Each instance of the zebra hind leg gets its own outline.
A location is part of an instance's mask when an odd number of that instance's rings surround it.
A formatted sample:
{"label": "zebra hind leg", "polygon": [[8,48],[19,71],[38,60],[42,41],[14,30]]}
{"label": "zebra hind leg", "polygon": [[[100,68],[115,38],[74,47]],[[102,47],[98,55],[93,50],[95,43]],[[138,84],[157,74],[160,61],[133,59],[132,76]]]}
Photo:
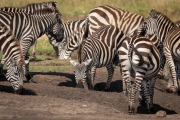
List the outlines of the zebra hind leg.
{"label": "zebra hind leg", "polygon": [[110,91],[110,87],[112,78],[114,73],[114,68],[113,64],[109,64],[106,66],[108,73],[108,77],[105,88],[104,87],[104,91]]}

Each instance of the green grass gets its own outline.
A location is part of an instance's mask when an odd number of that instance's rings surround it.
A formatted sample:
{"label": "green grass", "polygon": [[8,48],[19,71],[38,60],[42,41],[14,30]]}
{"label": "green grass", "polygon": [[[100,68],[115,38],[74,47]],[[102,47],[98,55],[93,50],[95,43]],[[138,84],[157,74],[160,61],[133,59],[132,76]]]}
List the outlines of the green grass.
{"label": "green grass", "polygon": [[72,66],[30,66],[30,71],[35,71],[33,72],[38,71],[44,71],[57,72],[66,71],[73,70],[74,67]]}
{"label": "green grass", "polygon": [[[93,8],[100,5],[109,5],[114,6],[119,8],[128,10],[129,11],[138,13],[146,17],[148,16],[151,9],[153,8],[163,13],[168,16],[168,17],[174,21],[180,20],[180,9],[179,4],[180,6],[180,0],[56,0],[56,1],[58,4],[59,11],[62,13],[62,17],[63,21],[69,21],[79,19],[87,17],[86,16],[92,8]],[[35,3],[46,2],[50,0],[8,0],[1,0],[0,8],[1,7],[8,6],[17,7],[24,6],[30,3]]]}

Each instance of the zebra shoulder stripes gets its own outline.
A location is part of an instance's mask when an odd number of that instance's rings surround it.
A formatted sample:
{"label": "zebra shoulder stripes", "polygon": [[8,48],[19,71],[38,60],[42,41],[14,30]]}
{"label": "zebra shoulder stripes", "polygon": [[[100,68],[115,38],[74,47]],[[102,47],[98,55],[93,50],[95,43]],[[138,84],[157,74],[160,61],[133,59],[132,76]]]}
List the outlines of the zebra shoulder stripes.
{"label": "zebra shoulder stripes", "polygon": [[[111,80],[114,72],[113,61],[117,53],[117,49],[118,49],[122,41],[125,36],[123,32],[118,28],[114,26],[110,25],[108,25],[106,26],[101,27],[91,36],[90,36],[83,41],[79,50],[79,60],[80,61],[76,62],[72,60],[71,59],[71,63],[75,66],[75,74],[76,82],[79,87],[80,87],[84,86],[81,84],[87,82],[88,84],[88,88],[91,89],[93,88],[93,83],[95,78],[96,68],[100,68],[101,67],[106,66],[108,73],[108,77],[106,85],[105,90],[108,90],[110,87]],[[89,79],[90,77],[90,81]]]}
{"label": "zebra shoulder stripes", "polygon": [[9,82],[10,82],[16,93],[20,93],[22,90],[23,86],[24,68],[24,61],[22,53],[18,41],[12,33],[12,31],[5,26],[1,21],[0,24],[0,48],[3,55],[6,63],[7,63],[7,70],[6,77]]}
{"label": "zebra shoulder stripes", "polygon": [[[179,44],[180,35],[178,34],[180,29],[180,28],[175,25],[169,18],[161,13],[154,10],[151,10],[150,15],[142,24],[143,26],[143,24],[147,26],[147,34],[153,34],[153,32],[154,32],[163,44],[163,48],[164,54],[166,58],[166,62],[170,67],[173,80],[173,85],[167,88],[168,92],[169,91],[177,92],[179,88],[180,91],[180,82],[179,84],[180,75],[179,77],[180,66],[178,61],[180,60],[178,53],[179,46],[178,46],[180,43]],[[141,27],[139,29],[141,32]]]}
{"label": "zebra shoulder stripes", "polygon": [[[129,37],[126,37],[120,47],[118,52],[119,52],[120,65],[121,69],[122,76],[123,82],[123,89],[127,89],[127,90],[129,97],[129,112],[134,114],[135,110],[135,96],[137,91],[141,88],[143,89],[143,93],[147,107],[148,112],[152,112],[153,106],[153,90],[156,78],[157,78],[157,74],[160,68],[161,59],[160,54],[158,50],[149,39],[143,36],[134,36]],[[131,84],[131,77],[132,77],[136,78],[133,84]],[[148,88],[147,85],[147,81],[149,81],[148,83],[150,84]],[[150,96],[150,100],[148,99]]]}

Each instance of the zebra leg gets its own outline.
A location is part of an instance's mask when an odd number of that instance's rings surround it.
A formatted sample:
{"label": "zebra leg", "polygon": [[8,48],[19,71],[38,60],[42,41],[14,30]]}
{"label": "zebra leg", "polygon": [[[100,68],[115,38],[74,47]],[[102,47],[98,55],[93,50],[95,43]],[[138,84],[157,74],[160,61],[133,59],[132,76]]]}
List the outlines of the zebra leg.
{"label": "zebra leg", "polygon": [[143,77],[145,76],[139,73],[136,73],[135,80],[135,84],[134,82],[131,86],[133,85],[133,87],[130,87],[129,94],[130,94],[129,97],[129,108],[128,106],[129,110],[130,115],[131,114],[135,114],[135,100],[136,92],[139,91],[139,90],[141,87],[142,82],[140,81],[143,81]]}
{"label": "zebra leg", "polygon": [[149,93],[149,88],[148,90],[149,86],[146,84],[149,83],[145,80],[142,81],[143,88],[143,92],[145,99],[147,110],[149,114],[150,112],[150,105],[149,102],[150,104],[148,97],[149,99],[150,94]]}
{"label": "zebra leg", "polygon": [[166,88],[169,89],[169,91],[174,91],[172,92],[176,93],[178,89],[177,76],[177,74],[175,68],[175,64],[170,51],[168,48],[164,47],[165,49],[164,48],[165,53],[164,51],[166,58],[167,62],[170,67],[171,72],[173,80],[173,86],[170,88]]}
{"label": "zebra leg", "polygon": [[[130,74],[128,70],[126,70],[127,68],[121,66],[121,63],[120,66],[120,73],[122,77],[122,81],[123,85],[122,84],[123,90],[123,94],[126,96],[128,96],[128,92],[129,92],[128,88],[131,84],[130,83]],[[124,69],[124,72],[121,71]],[[126,71],[126,72],[125,73],[125,71]]]}
{"label": "zebra leg", "polygon": [[106,66],[108,73],[108,77],[105,88],[104,90],[107,91],[109,91],[111,83],[112,78],[114,73],[114,68],[113,64],[109,64]]}
{"label": "zebra leg", "polygon": [[[139,98],[138,99],[140,104],[144,104],[145,102],[145,98],[143,88],[144,90],[144,86],[142,84],[141,87],[139,91]],[[148,82],[147,83],[148,85]]]}
{"label": "zebra leg", "polygon": [[34,60],[36,60],[36,51],[37,39],[33,45],[32,58]]}
{"label": "zebra leg", "polygon": [[94,83],[93,85],[94,81],[96,72],[96,67],[94,65],[91,69],[90,74],[90,78],[88,86],[89,90],[91,90],[95,87],[93,87]]}
{"label": "zebra leg", "polygon": [[28,82],[29,82],[32,77],[30,76],[29,71],[29,53],[27,53],[25,57],[25,76]]}
{"label": "zebra leg", "polygon": [[154,112],[153,105],[153,100],[154,92],[154,88],[156,80],[157,77],[155,77],[151,79],[150,82],[149,88],[150,102],[150,113],[153,113]]}

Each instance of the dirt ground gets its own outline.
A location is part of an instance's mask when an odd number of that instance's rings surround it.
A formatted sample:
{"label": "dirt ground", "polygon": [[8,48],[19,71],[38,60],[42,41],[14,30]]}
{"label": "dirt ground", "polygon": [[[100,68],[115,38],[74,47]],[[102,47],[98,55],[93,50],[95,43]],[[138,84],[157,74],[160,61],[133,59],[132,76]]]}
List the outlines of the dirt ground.
{"label": "dirt ground", "polygon": [[[119,68],[116,68],[115,71],[110,90],[110,92],[104,92],[103,89],[105,85],[107,77],[107,73],[106,68],[98,68],[95,81],[95,89],[91,91],[89,90],[76,88],[74,74],[73,70],[69,71],[54,72],[44,71],[30,72],[33,76],[33,82],[28,83],[24,79],[24,90],[22,95],[18,95],[14,94],[13,90],[9,82],[2,76],[0,76],[0,120],[59,120],[131,120],[131,119],[135,120],[146,119],[150,120],[157,119],[171,119],[169,120],[180,119],[180,96],[173,94],[168,93],[164,90],[167,83],[161,80],[157,80],[155,88],[154,103],[154,114],[146,114],[146,105],[141,105],[136,101],[137,110],[135,115],[128,115],[128,101],[127,97],[123,95],[122,88],[122,82],[121,77],[119,72]],[[166,111],[167,115],[166,117],[162,118],[157,117],[155,113],[160,110]],[[39,62],[31,62],[30,65],[39,64],[43,64],[47,62],[41,61]],[[61,64],[65,64],[70,65],[70,62],[63,63],[59,61]]]}

